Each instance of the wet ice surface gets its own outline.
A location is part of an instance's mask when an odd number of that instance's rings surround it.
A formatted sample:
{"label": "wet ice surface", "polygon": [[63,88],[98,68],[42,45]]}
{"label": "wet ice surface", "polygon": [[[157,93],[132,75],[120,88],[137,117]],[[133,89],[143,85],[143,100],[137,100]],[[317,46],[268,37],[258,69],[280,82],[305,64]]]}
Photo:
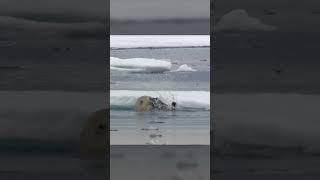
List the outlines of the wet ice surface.
{"label": "wet ice surface", "polygon": [[[163,73],[132,73],[125,71],[111,71],[110,85],[112,90],[119,90],[158,91],[210,91],[210,52],[209,48],[165,48],[163,49],[139,49],[117,50],[111,50],[111,57],[115,57],[123,59],[141,58],[160,59],[169,59],[172,64],[171,70]],[[210,115],[210,111],[206,110],[199,110],[167,112],[161,112],[139,113],[134,112],[133,109],[111,109],[111,144],[156,144],[160,145],[165,144],[209,144],[210,139],[209,135]],[[177,69],[184,64],[193,69],[195,71],[181,72],[176,72]]]}

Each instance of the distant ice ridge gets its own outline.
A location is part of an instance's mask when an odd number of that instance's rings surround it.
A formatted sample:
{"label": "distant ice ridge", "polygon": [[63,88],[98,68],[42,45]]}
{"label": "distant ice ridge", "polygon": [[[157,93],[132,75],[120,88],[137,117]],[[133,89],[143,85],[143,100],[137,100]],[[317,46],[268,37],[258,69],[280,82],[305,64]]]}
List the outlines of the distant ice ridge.
{"label": "distant ice ridge", "polygon": [[214,31],[226,31],[231,30],[250,31],[256,30],[263,31],[272,31],[278,29],[274,26],[265,24],[258,19],[259,18],[250,17],[246,11],[242,9],[237,9],[239,10],[234,10],[223,16],[218,23],[214,26]]}
{"label": "distant ice ridge", "polygon": [[210,36],[206,35],[111,35],[110,38],[110,48],[113,49],[124,49],[147,48],[171,48],[192,47],[209,47],[210,45]]}
{"label": "distant ice ridge", "polygon": [[177,110],[210,110],[210,92],[206,91],[141,91],[121,90],[110,90],[110,103],[111,109],[133,109],[133,107],[138,98],[142,96],[146,96],[157,97],[167,104],[171,104],[174,100],[177,104]]}
{"label": "distant ice ridge", "polygon": [[140,58],[122,59],[114,57],[110,57],[110,69],[113,70],[122,71],[126,71],[136,73],[161,73],[166,71],[170,71],[172,65],[170,61],[168,60],[161,60],[145,58]]}
{"label": "distant ice ridge", "polygon": [[177,72],[194,72],[198,70],[193,69],[193,68],[188,66],[187,64],[185,64],[181,65],[177,70],[174,71]]}

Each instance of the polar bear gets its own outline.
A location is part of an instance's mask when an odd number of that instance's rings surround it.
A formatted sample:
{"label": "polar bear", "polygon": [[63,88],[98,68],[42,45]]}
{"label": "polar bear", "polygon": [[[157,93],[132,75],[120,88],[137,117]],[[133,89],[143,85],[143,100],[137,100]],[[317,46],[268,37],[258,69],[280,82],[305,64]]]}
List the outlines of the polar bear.
{"label": "polar bear", "polygon": [[109,138],[109,132],[107,124],[107,109],[103,109],[95,112],[91,114],[85,123],[80,135],[80,155],[81,159],[100,159],[100,160],[104,158],[108,155]]}
{"label": "polar bear", "polygon": [[149,96],[142,96],[138,98],[134,106],[134,110],[137,112],[142,112],[154,110],[164,110],[166,111],[171,110],[175,110],[176,106],[176,102],[172,102],[171,107],[162,101],[158,98],[154,98]]}
{"label": "polar bear", "polygon": [[138,112],[142,112],[149,111],[153,109],[152,100],[151,102],[151,97],[149,96],[142,96],[138,98],[134,106],[134,111]]}

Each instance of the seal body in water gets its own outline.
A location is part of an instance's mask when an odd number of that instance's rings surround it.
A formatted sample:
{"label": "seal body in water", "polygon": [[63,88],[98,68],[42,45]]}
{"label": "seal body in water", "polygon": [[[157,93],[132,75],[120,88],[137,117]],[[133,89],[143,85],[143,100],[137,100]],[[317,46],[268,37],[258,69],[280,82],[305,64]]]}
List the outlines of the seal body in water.
{"label": "seal body in water", "polygon": [[139,97],[134,106],[134,110],[137,112],[142,112],[154,110],[165,110],[163,111],[175,110],[176,103],[174,102],[172,103],[172,107],[171,107],[162,101],[158,98],[154,98],[149,96],[142,96],[140,97]]}

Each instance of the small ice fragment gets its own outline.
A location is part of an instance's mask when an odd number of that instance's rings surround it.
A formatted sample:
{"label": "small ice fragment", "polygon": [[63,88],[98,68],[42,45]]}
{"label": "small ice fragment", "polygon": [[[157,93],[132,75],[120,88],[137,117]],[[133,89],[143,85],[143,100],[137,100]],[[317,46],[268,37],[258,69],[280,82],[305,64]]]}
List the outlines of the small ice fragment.
{"label": "small ice fragment", "polygon": [[174,71],[179,72],[192,72],[197,71],[191,67],[190,67],[186,64],[184,64],[182,65],[176,70]]}

